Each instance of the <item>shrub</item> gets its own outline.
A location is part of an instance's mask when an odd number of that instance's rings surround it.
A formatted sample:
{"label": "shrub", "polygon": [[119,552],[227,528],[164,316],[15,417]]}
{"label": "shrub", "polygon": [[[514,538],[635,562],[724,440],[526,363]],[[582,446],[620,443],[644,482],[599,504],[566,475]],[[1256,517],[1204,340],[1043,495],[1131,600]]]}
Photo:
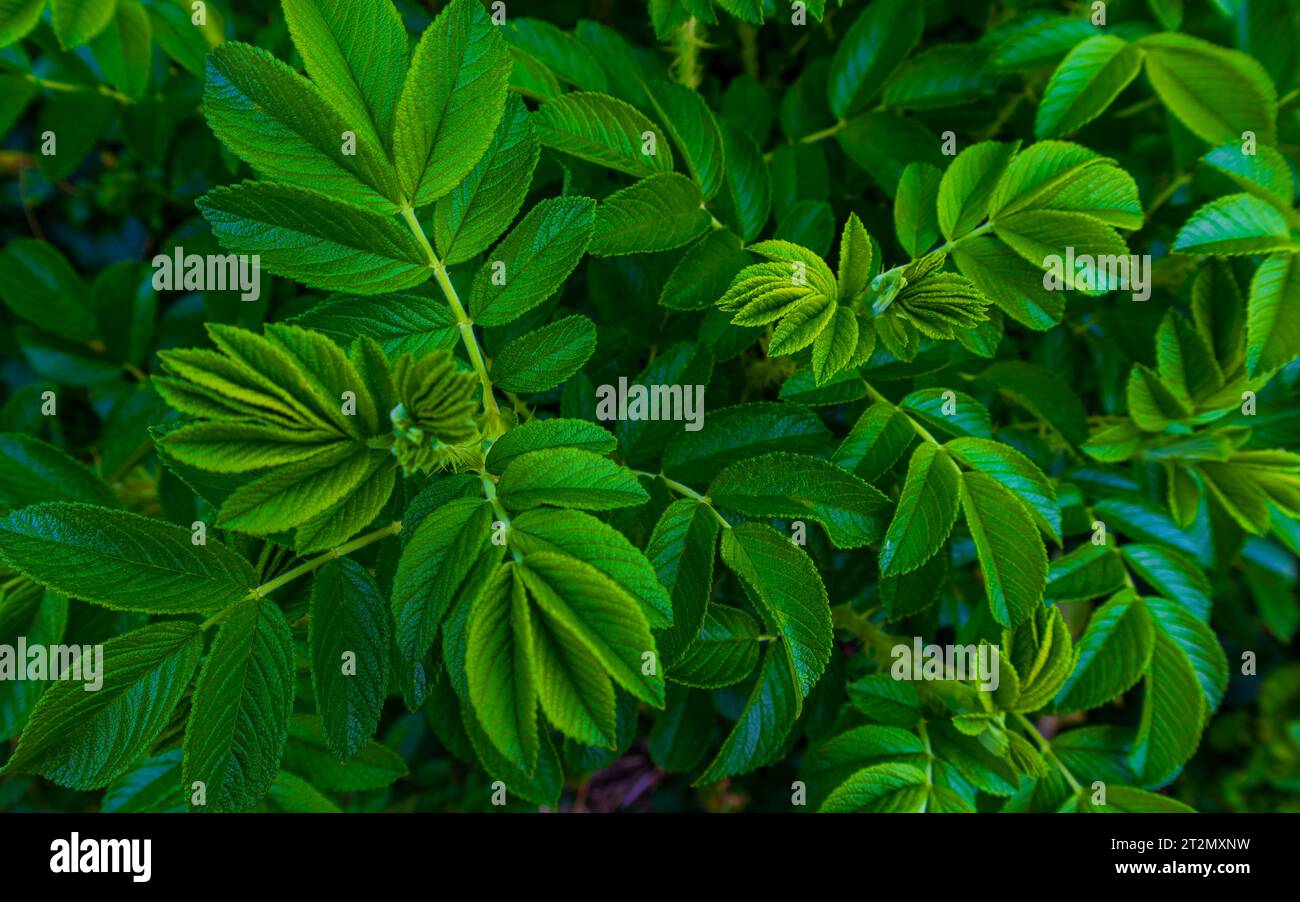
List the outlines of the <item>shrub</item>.
{"label": "shrub", "polygon": [[1296,810],[1300,514],[1300,215],[1296,210],[1298,14],[1284,3],[1103,5],[892,0],[653,0],[648,4],[440,2],[337,0],[194,4],[173,0],[36,1],[0,10],[10,206],[0,273],[6,320],[0,449],[0,739],[6,739],[0,808],[221,811],[538,808],[879,811]]}

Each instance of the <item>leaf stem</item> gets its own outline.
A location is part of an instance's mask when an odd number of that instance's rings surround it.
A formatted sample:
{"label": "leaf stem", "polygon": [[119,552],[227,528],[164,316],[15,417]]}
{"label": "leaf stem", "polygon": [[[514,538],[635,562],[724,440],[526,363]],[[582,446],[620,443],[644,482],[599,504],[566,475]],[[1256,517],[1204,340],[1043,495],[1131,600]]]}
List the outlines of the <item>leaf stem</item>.
{"label": "leaf stem", "polygon": [[410,231],[420,244],[435,278],[456,319],[462,342],[482,388],[484,410],[487,415],[489,438],[495,439],[505,432],[505,422],[495,398],[483,355],[473,330],[474,323],[466,311],[453,284],[450,279],[445,264],[437,257],[412,207],[402,207],[401,214]]}
{"label": "leaf stem", "polygon": [[327,551],[250,590],[244,597],[220,610],[201,625],[200,629],[205,630],[225,619],[238,605],[251,600],[261,598],[301,576],[312,572],[330,561],[343,557],[376,542],[397,534],[402,528],[401,521],[394,521],[387,526],[380,528]]}
{"label": "leaf stem", "polygon": [[649,478],[662,480],[668,488],[678,493],[695,500],[707,506],[722,526],[727,529],[732,528],[731,524],[716,510],[708,496],[704,495],[684,484],[670,478],[661,473],[656,473],[643,470],[632,469],[633,473]]}
{"label": "leaf stem", "polygon": [[887,399],[869,383],[863,380],[868,395],[873,401],[887,405],[905,417],[920,437],[933,445],[938,446],[942,444],[913,417],[897,405]]}
{"label": "leaf stem", "polygon": [[1059,771],[1076,794],[1083,792],[1083,788],[1076,778],[1052,750],[1049,742],[1023,714],[1018,712],[1013,712],[1013,716],[1018,724],[1034,738],[1044,755]]}
{"label": "leaf stem", "polygon": [[120,92],[102,84],[91,86],[53,80],[44,79],[28,72],[25,76],[28,81],[44,89],[61,92],[72,93],[98,93],[104,96],[110,97],[123,104],[134,104],[133,100]]}

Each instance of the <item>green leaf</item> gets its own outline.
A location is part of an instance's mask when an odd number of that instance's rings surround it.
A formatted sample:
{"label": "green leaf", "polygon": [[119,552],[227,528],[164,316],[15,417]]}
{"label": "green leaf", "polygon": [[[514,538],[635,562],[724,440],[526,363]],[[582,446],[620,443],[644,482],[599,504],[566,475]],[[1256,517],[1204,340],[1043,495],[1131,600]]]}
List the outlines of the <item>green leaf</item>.
{"label": "green leaf", "polygon": [[1080,794],[1076,800],[1078,812],[1089,813],[1195,813],[1195,809],[1168,796],[1148,792],[1131,787],[1107,785],[1104,803],[1094,803],[1087,792]]}
{"label": "green leaf", "polygon": [[729,464],[777,451],[783,451],[818,456],[833,442],[831,434],[819,417],[807,408],[791,403],[758,402],[728,407],[709,413],[708,428],[692,432],[684,432],[670,441],[662,457],[662,472],[685,482],[707,483]]}
{"label": "green leaf", "polygon": [[833,458],[834,463],[848,470],[865,481],[872,482],[889,470],[911,443],[916,434],[906,416],[890,404],[874,403],[866,409],[835,452]]}
{"label": "green leaf", "polygon": [[372,452],[359,442],[336,442],[305,460],[275,468],[240,486],[222,504],[216,525],[256,535],[270,535],[302,525],[341,502],[370,475]]}
{"label": "green leaf", "polygon": [[[1182,553],[1166,545],[1131,542],[1121,546],[1120,550],[1127,565],[1135,574],[1165,597],[1176,601],[1205,623],[1209,621],[1214,591],[1209,581],[1197,566]],[[1105,518],[1107,513],[1099,508],[1097,515]]]}
{"label": "green leaf", "polygon": [[1130,761],[1142,784],[1153,788],[1166,784],[1177,775],[1196,750],[1207,713],[1206,700],[1194,668],[1185,651],[1162,630],[1157,630],[1145,679],[1142,713]]}
{"label": "green leaf", "polygon": [[957,155],[942,176],[937,199],[937,216],[942,234],[950,240],[966,234],[983,222],[988,212],[990,199],[995,188],[1019,147],[1019,142],[1003,143],[987,141],[972,145]]}
{"label": "green leaf", "polygon": [[516,516],[509,525],[510,546],[526,555],[542,552],[563,554],[587,563],[611,579],[638,602],[651,628],[666,628],[673,622],[673,604],[647,557],[617,530],[592,516],[579,511],[535,508]]}
{"label": "green leaf", "polygon": [[446,264],[456,264],[473,258],[501,235],[520,210],[527,194],[540,153],[540,146],[523,102],[515,94],[506,99],[504,114],[486,151],[473,168],[449,193],[438,201],[433,214],[434,239],[439,253]]}
{"label": "green leaf", "polygon": [[[63,640],[68,622],[69,602],[63,596],[25,580],[10,582],[0,594],[0,644],[15,650],[22,640],[29,649],[38,646],[56,647]],[[48,684],[44,679],[6,679],[0,686],[0,740],[10,740],[19,734]],[[5,656],[10,658],[6,671],[21,660],[21,656],[8,652]],[[58,669],[57,658],[52,657],[51,670]],[[46,675],[51,678],[60,675],[55,672]]]}
{"label": "green leaf", "polygon": [[1170,310],[1162,321],[1156,336],[1156,353],[1160,380],[1177,395],[1184,406],[1191,407],[1216,393],[1224,384],[1224,377],[1209,343],[1187,319]]}
{"label": "green leaf", "polygon": [[423,357],[441,348],[451,348],[460,341],[454,316],[445,302],[416,293],[393,293],[371,296],[335,295],[286,322],[324,334],[341,346],[350,345],[357,337],[368,336],[377,342],[388,359],[394,362],[404,354]]}
{"label": "green leaf", "polygon": [[326,790],[336,792],[354,792],[381,789],[408,775],[406,764],[398,753],[375,741],[368,742],[345,764],[339,762],[329,747],[320,718],[314,715],[294,714],[289,725],[289,740],[284,752],[283,769],[311,780],[312,784]]}
{"label": "green leaf", "polygon": [[[380,144],[330,106],[317,87],[263,49],[237,42],[226,42],[208,56],[203,108],[211,129],[221,141],[264,176],[298,187],[317,190],[344,204],[386,214],[397,212],[402,196],[397,174]],[[354,152],[344,150],[348,132],[356,134]]]}
{"label": "green leaf", "polygon": [[1064,293],[1046,290],[1043,284],[1043,274],[1040,268],[1028,262],[1006,245],[992,237],[966,238],[953,252],[953,258],[961,272],[1006,315],[1033,330],[1048,331],[1061,321],[1065,307]]}
{"label": "green leaf", "polygon": [[583,367],[596,348],[597,338],[595,325],[585,315],[570,316],[528,333],[510,342],[494,357],[491,374],[495,387],[507,391],[526,393],[546,391],[566,382]]}
{"label": "green leaf", "polygon": [[856,772],[869,765],[894,761],[924,766],[927,753],[924,742],[911,731],[895,727],[867,725],[845,731],[812,747],[804,759],[799,776],[808,784],[808,806],[817,809],[830,792]]}
{"label": "green leaf", "polygon": [[146,758],[111,783],[105,792],[100,810],[106,813],[162,812],[179,814],[185,811],[185,799],[181,784],[181,771],[182,749],[178,747],[163,753]]}
{"label": "green leaf", "polygon": [[220,543],[192,544],[190,530],[134,514],[79,504],[57,502],[30,506],[0,519],[0,554],[10,566],[62,594],[121,610],[174,613],[214,611],[242,598],[257,584],[257,576],[246,561]]}
{"label": "green leaf", "polygon": [[1293,192],[1293,179],[1285,158],[1275,149],[1266,145],[1253,147],[1251,153],[1246,153],[1243,144],[1238,140],[1213,149],[1201,161],[1221,173],[1246,191],[1272,204],[1295,221],[1294,212],[1291,208]]}
{"label": "green leaf", "polygon": [[470,310],[476,322],[485,325],[504,325],[540,304],[557,291],[577,265],[591,240],[596,218],[595,201],[582,197],[565,197],[539,201],[491,252],[474,279],[469,298]]}
{"label": "green leaf", "polygon": [[386,681],[389,668],[389,651],[392,641],[389,618],[380,589],[368,571],[352,559],[342,558],[323,565],[314,575],[310,604],[309,637],[312,665],[312,679],[316,703],[330,747],[341,761],[355,755],[375,734],[386,696]]}
{"label": "green leaf", "polygon": [[914,765],[899,763],[887,763],[870,766],[853,774],[831,792],[818,810],[824,812],[842,813],[853,812],[892,813],[925,811],[929,781],[925,773]]}
{"label": "green leaf", "polygon": [[711,110],[700,94],[681,84],[661,79],[651,79],[645,83],[645,89],[657,115],[665,124],[674,142],[682,152],[686,165],[699,187],[704,200],[712,199],[723,185],[724,155],[721,131]]}
{"label": "green leaf", "polygon": [[658,581],[668,592],[671,598],[672,626],[659,633],[657,642],[665,663],[670,667],[680,659],[695,640],[706,617],[713,584],[714,562],[720,525],[712,510],[705,504],[688,498],[675,501],[666,508],[656,524],[645,549],[645,555],[653,567]]}
{"label": "green leaf", "polygon": [[794,701],[796,712],[822,674],[830,657],[832,642],[831,616],[825,588],[810,558],[801,548],[765,524],[744,523],[723,532],[721,551],[723,561],[743,582],[760,613],[780,637],[784,655],[799,692]]}
{"label": "green leaf", "polygon": [[353,130],[364,130],[368,137],[391,153],[396,109],[408,65],[408,40],[402,18],[389,0],[284,0],[282,7],[295,47],[304,60],[306,71],[327,102],[338,111]]}
{"label": "green leaf", "polygon": [[976,104],[995,91],[997,86],[996,77],[986,72],[988,52],[976,44],[939,44],[924,50],[902,64],[885,85],[883,103],[890,108],[904,110],[929,110]]}
{"label": "green leaf", "polygon": [[[664,705],[664,682],[656,667],[652,670],[646,666],[646,654],[657,656],[654,640],[640,607],[625,590],[591,565],[577,559],[551,552],[536,552],[526,555],[519,568],[521,578],[550,628],[561,627],[571,635],[615,682],[636,697],[658,709]],[[538,671],[545,678],[545,665],[539,660]]]}
{"label": "green leaf", "polygon": [[913,727],[920,717],[920,701],[915,687],[906,680],[895,679],[892,674],[878,673],[865,676],[849,684],[847,688],[849,700],[853,707],[873,720],[882,724],[899,727]]}
{"label": "green leaf", "polygon": [[1251,194],[1241,193],[1219,198],[1198,209],[1181,228],[1175,239],[1174,250],[1181,253],[1227,256],[1255,254],[1276,249],[1294,249],[1297,245],[1291,238],[1286,218],[1274,205]]}
{"label": "green leaf", "polygon": [[1300,352],[1300,256],[1293,254],[1272,254],[1261,263],[1252,279],[1247,310],[1246,341],[1246,362],[1248,375],[1254,377],[1269,373],[1293,360]]}
{"label": "green leaf", "polygon": [[954,436],[972,436],[989,439],[993,430],[988,410],[974,398],[961,392],[951,392],[936,388],[917,390],[909,394],[900,402],[899,407],[923,423],[926,428]]}
{"label": "green leaf", "polygon": [[863,110],[882,88],[887,78],[907,57],[920,39],[924,23],[922,6],[905,0],[877,0],[865,8],[840,40],[831,64],[828,80],[828,94],[831,111],[839,118],[845,118]]}
{"label": "green leaf", "polygon": [[1056,707],[1063,711],[1089,710],[1104,704],[1120,696],[1134,685],[1146,670],[1152,654],[1154,635],[1152,620],[1145,603],[1129,590],[1119,593],[1093,611],[1085,633],[1075,644],[1077,657],[1073,671],[1057,694]]}
{"label": "green leaf", "polygon": [[912,163],[904,170],[897,189],[894,207],[894,226],[900,245],[914,258],[922,256],[938,240],[940,229],[937,217],[936,206],[943,173],[938,168],[926,163]]}
{"label": "green leaf", "polygon": [[88,297],[88,290],[64,256],[49,243],[34,240],[18,239],[7,244],[0,256],[0,299],[18,316],[47,331],[73,342],[81,343],[91,340],[97,334],[96,317],[84,299]]}
{"label": "green leaf", "polygon": [[810,456],[778,452],[735,462],[724,469],[714,478],[707,493],[716,505],[753,517],[808,518],[821,524],[837,548],[861,547],[880,539],[884,526],[884,511],[889,504],[885,496],[873,487],[830,463]]}
{"label": "green leaf", "polygon": [[341,813],[341,809],[331,800],[304,779],[286,771],[279,771],[276,776],[267,797],[271,810],[292,813]]}
{"label": "green leaf", "polygon": [[1046,598],[1057,601],[1083,601],[1114,593],[1124,586],[1126,573],[1123,562],[1112,546],[1098,545],[1088,542],[1051,561]]}
{"label": "green leaf", "polygon": [[711,215],[704,209],[698,185],[679,173],[666,172],[647,177],[609,196],[596,207],[594,228],[589,251],[596,256],[610,256],[669,250],[690,242],[708,228]]}
{"label": "green leaf", "polygon": [[43,694],[3,771],[7,774],[38,773],[59,785],[81,790],[101,789],[135,762],[162,731],[189,684],[202,653],[202,635],[196,624],[174,621],[148,625],[104,642],[102,661],[97,664],[103,683],[97,691],[87,692],[84,681],[60,679]]}
{"label": "green leaf", "polygon": [[294,644],[289,626],[278,606],[268,599],[260,598],[239,604],[222,623],[197,681],[185,736],[182,786],[203,785],[202,806],[195,804],[195,795],[190,795],[190,807],[219,812],[247,810],[269,792],[285,748],[294,698]]}
{"label": "green leaf", "polygon": [[1054,486],[1036,465],[1026,456],[1011,446],[990,440],[970,437],[953,440],[944,446],[959,461],[992,477],[1027,503],[1040,527],[1059,544],[1062,540],[1060,508]]}
{"label": "green leaf", "polygon": [[1005,361],[991,365],[978,375],[979,381],[998,391],[1010,401],[1023,408],[1035,417],[1046,421],[1069,443],[1078,445],[1087,439],[1087,413],[1082,402],[1066,380],[1057,372],[1036,364],[1023,361]]}
{"label": "green leaf", "polygon": [[510,17],[504,30],[508,41],[539,61],[565,81],[580,88],[602,91],[607,88],[606,74],[599,59],[575,36],[544,20],[524,17]]}
{"label": "green leaf", "polygon": [[709,308],[724,294],[732,279],[750,260],[743,250],[741,240],[728,229],[716,229],[708,232],[687,250],[664,285],[659,301],[662,306],[675,310],[695,310]]}
{"label": "green leaf", "polygon": [[1218,708],[1224,697],[1229,681],[1228,663],[1220,643],[1208,624],[1180,602],[1167,598],[1149,597],[1144,600],[1156,628],[1175,643],[1186,654],[1196,673],[1205,697],[1207,718]]}
{"label": "green leaf", "polygon": [[647,738],[647,747],[655,766],[669,773],[684,773],[696,767],[711,744],[714,732],[714,712],[711,693],[669,683],[665,710],[656,719]]}
{"label": "green leaf", "polygon": [[573,92],[550,100],[541,106],[535,115],[534,124],[542,145],[599,165],[638,177],[673,171],[672,155],[663,130],[629,104],[599,92]]}
{"label": "green leaf", "polygon": [[[990,199],[989,215],[999,222],[1014,213],[1032,210],[1047,210],[1084,212],[1117,226],[1136,228],[1141,225],[1141,210],[1132,178],[1112,161],[1081,145],[1064,141],[1051,140],[1037,142],[1016,155],[1000,178]],[[1106,211],[1116,207],[1127,215],[1113,222]]]}
{"label": "green leaf", "polygon": [[785,746],[786,739],[800,712],[799,679],[789,656],[770,644],[763,656],[758,678],[753,687],[742,713],[717,754],[703,773],[693,783],[694,787],[704,785],[759,768],[776,760]]}
{"label": "green leaf", "polygon": [[92,39],[112,22],[116,3],[102,0],[51,0],[52,24],[60,45],[65,49],[72,49]]}
{"label": "green leaf", "polygon": [[1243,132],[1254,131],[1264,143],[1274,143],[1276,135],[1276,89],[1264,68],[1248,54],[1220,47],[1191,36],[1174,33],[1161,33],[1144,37],[1139,44],[1145,52],[1146,73],[1156,93],[1173,114],[1193,133],[1214,145],[1240,140]]}
{"label": "green leaf", "polygon": [[1137,426],[1146,432],[1162,432],[1172,424],[1188,417],[1191,412],[1151,369],[1141,364],[1136,364],[1130,372],[1126,387],[1126,398],[1130,415]]}
{"label": "green leaf", "polygon": [[979,471],[970,471],[962,473],[961,488],[962,507],[978,554],[991,612],[995,620],[1004,626],[1014,626],[1027,619],[1041,603],[1047,579],[1047,559],[1042,540],[1023,502],[991,477]]}
{"label": "green leaf", "polygon": [[0,47],[7,46],[26,36],[37,24],[45,7],[45,0],[5,0],[0,5]]}
{"label": "green leaf", "polygon": [[60,449],[43,441],[26,435],[0,433],[0,510],[20,508],[43,501],[81,502],[107,507],[117,507],[118,503],[112,491],[89,469]]}
{"label": "green leaf", "polygon": [[582,449],[602,456],[613,452],[618,444],[613,435],[599,425],[582,420],[557,418],[547,420],[537,419],[531,420],[509,431],[493,444],[487,456],[486,468],[490,472],[500,474],[512,460],[528,452],[549,448],[572,447]]}
{"label": "green leaf", "polygon": [[726,194],[719,196],[718,201],[725,197],[726,203],[722,218],[744,242],[752,241],[761,233],[771,213],[772,197],[771,175],[761,149],[750,136],[724,120],[720,125],[723,141],[723,151],[726,162],[725,175]]}
{"label": "green leaf", "polygon": [[547,675],[534,672],[541,660],[534,657],[534,636],[523,585],[514,566],[509,563],[499,570],[472,605],[469,622],[466,664],[469,692],[480,724],[501,753],[529,772],[535,767],[539,748],[537,725],[538,682],[544,682]]}
{"label": "green leaf", "polygon": [[943,546],[957,518],[961,473],[947,452],[929,443],[922,443],[910,459],[906,478],[895,510],[882,544],[879,558],[880,574],[885,577],[896,576],[918,569]]}
{"label": "green leaf", "polygon": [[405,206],[421,207],[445,196],[473,170],[488,148],[504,114],[507,84],[512,66],[507,46],[499,28],[493,25],[486,9],[475,0],[453,0],[426,29],[413,53],[396,109],[393,151]]}
{"label": "green leaf", "polygon": [[542,505],[597,510],[602,510],[641,505],[649,499],[631,471],[604,457],[578,448],[560,448],[529,452],[513,459],[505,468],[498,484],[498,491],[501,502],[508,510],[518,511]]}
{"label": "green leaf", "polygon": [[722,605],[711,605],[697,636],[680,660],[670,666],[668,676],[675,683],[698,688],[719,688],[733,685],[750,676],[758,664],[760,648],[760,628],[757,620],[740,610]]}
{"label": "green leaf", "polygon": [[1034,132],[1039,139],[1058,137],[1073,133],[1102,114],[1134,79],[1142,65],[1143,54],[1139,45],[1130,44],[1119,37],[1107,34],[1091,37],[1075,46],[1053,73],[1037,110]]}
{"label": "green leaf", "polygon": [[149,82],[151,49],[151,27],[149,17],[138,0],[117,0],[111,26],[103,31],[91,42],[90,49],[106,79],[131,100],[139,101],[143,98]]}
{"label": "green leaf", "polygon": [[431,647],[440,625],[455,599],[466,585],[475,561],[489,542],[493,518],[491,506],[480,497],[453,499],[423,519],[403,548],[393,584],[391,601],[397,646],[409,660],[421,660]]}
{"label": "green leaf", "polygon": [[428,279],[432,275],[420,244],[392,219],[351,207],[333,198],[300,188],[261,182],[245,182],[235,186],[214,188],[195,202],[223,247],[235,253],[256,254],[267,270],[317,288],[371,295],[410,288]]}
{"label": "green leaf", "polygon": [[[1061,283],[1056,289],[1066,288],[1093,294],[1132,289],[1133,283],[1123,270],[1102,265],[1099,258],[1129,258],[1127,245],[1114,229],[1091,216],[1080,213],[1052,210],[1032,210],[998,218],[995,230],[997,236],[1031,264],[1046,268],[1051,260],[1056,260]],[[1069,249],[1073,249],[1076,266],[1073,272],[1064,265]],[[1078,266],[1079,257],[1091,257],[1093,263],[1089,266]]]}

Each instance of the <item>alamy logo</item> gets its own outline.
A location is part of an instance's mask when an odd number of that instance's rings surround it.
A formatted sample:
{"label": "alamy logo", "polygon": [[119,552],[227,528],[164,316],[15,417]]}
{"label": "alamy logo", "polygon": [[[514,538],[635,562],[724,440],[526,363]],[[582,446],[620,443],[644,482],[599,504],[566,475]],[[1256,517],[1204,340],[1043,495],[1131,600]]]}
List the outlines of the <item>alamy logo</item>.
{"label": "alamy logo", "polygon": [[85,681],[85,691],[97,691],[103,686],[103,645],[92,646],[27,644],[26,636],[18,636],[16,645],[0,644],[0,682],[11,680],[22,681]]}
{"label": "alamy logo", "polygon": [[154,269],[152,284],[154,291],[241,291],[241,300],[250,302],[258,300],[261,294],[260,255],[220,254],[186,254],[182,246],[177,246],[172,255],[162,254],[156,255],[151,262]]}
{"label": "alamy logo", "polygon": [[1131,291],[1133,301],[1147,301],[1151,293],[1151,255],[1076,255],[1074,247],[1068,246],[1064,256],[1053,254],[1045,256],[1042,265],[1044,269],[1043,285],[1048,291],[1075,290],[1107,292],[1117,290]]}
{"label": "alamy logo", "polygon": [[984,643],[977,645],[923,645],[920,637],[914,637],[911,645],[900,643],[892,647],[891,656],[894,660],[890,674],[897,680],[977,680],[982,691],[995,691],[1000,683],[1000,654],[997,646]]}
{"label": "alamy logo", "polygon": [[151,840],[119,839],[81,839],[79,833],[72,832],[70,839],[59,839],[52,842],[50,848],[53,854],[49,863],[52,873],[131,873],[133,882],[142,883],[151,880]]}
{"label": "alamy logo", "polygon": [[634,384],[630,386],[626,377],[620,377],[617,386],[602,384],[596,388],[596,416],[598,420],[658,420],[685,421],[684,431],[698,431],[702,428],[704,416],[704,385],[652,385]]}

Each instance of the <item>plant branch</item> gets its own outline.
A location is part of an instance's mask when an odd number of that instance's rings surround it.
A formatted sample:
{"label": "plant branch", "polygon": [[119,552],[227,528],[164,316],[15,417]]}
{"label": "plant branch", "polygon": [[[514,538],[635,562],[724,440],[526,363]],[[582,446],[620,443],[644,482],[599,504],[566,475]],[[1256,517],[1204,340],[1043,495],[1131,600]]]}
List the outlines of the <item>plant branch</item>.
{"label": "plant branch", "polygon": [[203,623],[200,628],[205,630],[225,619],[238,605],[251,600],[262,598],[301,576],[312,572],[330,561],[343,557],[376,542],[397,534],[402,528],[401,521],[393,521],[389,525],[373,531],[327,551],[250,590],[248,594],[219,611]]}
{"label": "plant branch", "polygon": [[1053,751],[1049,742],[1023,714],[1017,712],[1012,714],[1018,724],[1031,735],[1039,746],[1043,754],[1059,771],[1076,794],[1083,792],[1083,788],[1075,777]]}
{"label": "plant branch", "polygon": [[676,492],[706,505],[724,529],[731,529],[731,525],[716,509],[708,496],[704,495],[684,484],[670,478],[661,473],[632,469],[633,473],[649,478],[662,480],[668,488]]}
{"label": "plant branch", "polygon": [[473,322],[466,311],[448,274],[445,264],[438,258],[420,224],[413,208],[408,206],[402,209],[402,217],[411,232],[420,244],[435,278],[456,319],[462,342],[482,388],[484,410],[487,415],[489,437],[495,439],[505,431],[505,423],[493,393],[493,389],[482,353],[473,330]]}

